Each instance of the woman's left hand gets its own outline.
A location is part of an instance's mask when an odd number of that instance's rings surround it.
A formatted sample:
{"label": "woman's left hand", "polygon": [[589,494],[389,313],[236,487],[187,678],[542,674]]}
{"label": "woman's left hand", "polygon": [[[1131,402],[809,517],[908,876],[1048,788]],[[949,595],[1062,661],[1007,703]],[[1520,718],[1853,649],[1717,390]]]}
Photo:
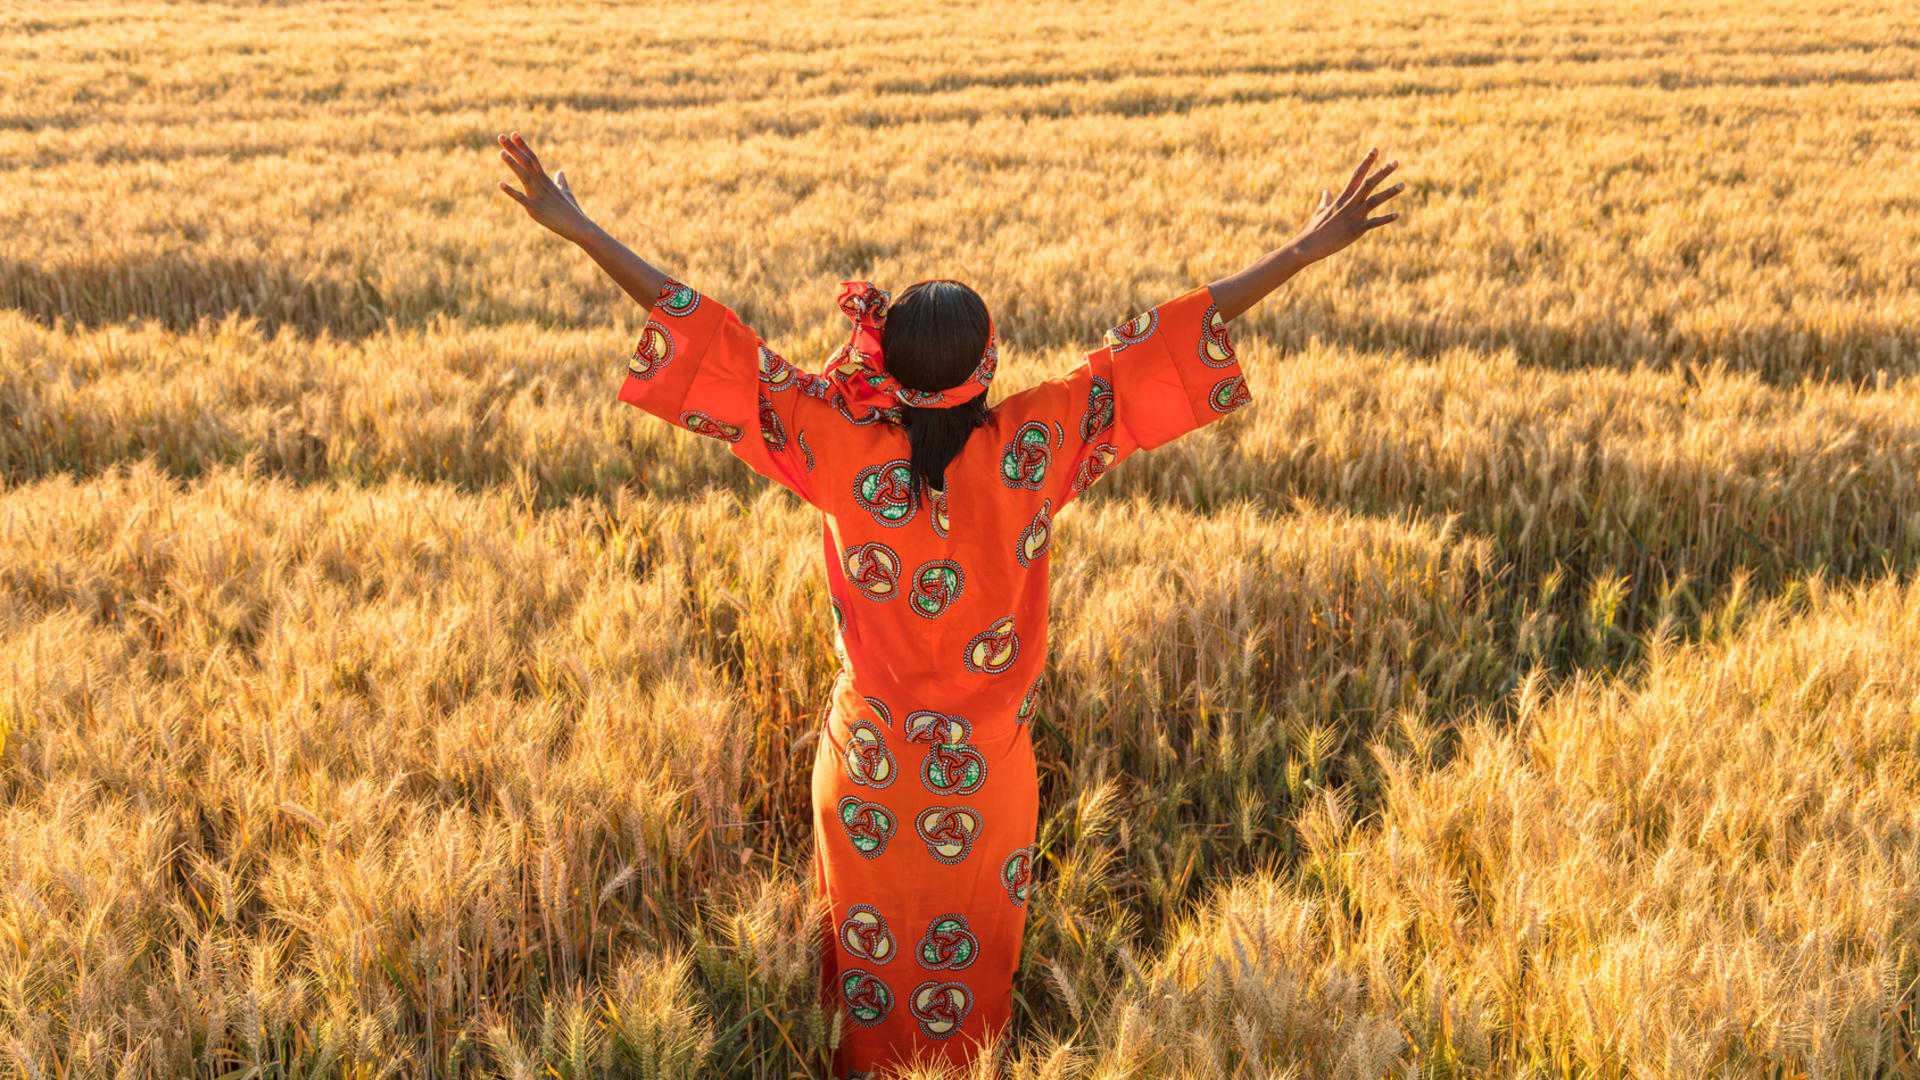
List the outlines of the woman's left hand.
{"label": "woman's left hand", "polygon": [[501,156],[525,186],[525,192],[518,191],[502,180],[498,186],[523,207],[536,222],[570,241],[578,242],[594,229],[593,223],[582,211],[569,186],[562,171],[550,179],[534,153],[517,131],[496,136],[502,148]]}
{"label": "woman's left hand", "polygon": [[1356,168],[1346,186],[1337,198],[1329,190],[1324,192],[1309,221],[1289,244],[1310,262],[1325,258],[1351,244],[1365,233],[1398,219],[1398,212],[1369,218],[1370,212],[1403,190],[1404,182],[1376,192],[1375,187],[1398,167],[1397,160],[1391,161],[1369,176],[1367,170],[1377,158],[1377,148],[1369,151]]}

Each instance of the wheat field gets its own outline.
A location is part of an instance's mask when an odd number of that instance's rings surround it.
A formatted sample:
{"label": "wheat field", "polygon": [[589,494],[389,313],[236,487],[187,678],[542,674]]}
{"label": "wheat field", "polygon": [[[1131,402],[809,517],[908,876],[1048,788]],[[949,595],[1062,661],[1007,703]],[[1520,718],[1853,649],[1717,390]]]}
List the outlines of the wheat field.
{"label": "wheat field", "polygon": [[706,442],[616,402],[639,309],[497,191],[496,131],[521,130],[606,228],[815,368],[841,335],[834,283],[963,277],[992,305],[1003,345],[995,398],[1072,367],[1107,328],[1281,243],[1370,144],[1401,161],[1401,221],[1293,280],[1234,326],[1254,405],[1118,469],[1057,523],[1052,652],[1034,732],[1043,788],[1035,888],[1016,997],[1018,1079],[1920,1077],[1920,279],[1920,9],[1896,0],[1451,0],[1386,5],[836,4],[17,1],[0,14],[0,648],[0,1073],[17,1077],[824,1077],[839,1028],[816,1004],[806,777],[834,660],[814,512]]}

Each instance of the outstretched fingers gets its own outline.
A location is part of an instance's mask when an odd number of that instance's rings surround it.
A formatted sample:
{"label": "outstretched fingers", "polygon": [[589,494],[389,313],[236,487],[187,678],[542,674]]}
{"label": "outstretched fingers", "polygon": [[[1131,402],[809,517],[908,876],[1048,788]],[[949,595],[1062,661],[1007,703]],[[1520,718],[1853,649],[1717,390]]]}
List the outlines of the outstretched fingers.
{"label": "outstretched fingers", "polygon": [[533,175],[526,163],[519,157],[517,149],[505,135],[500,135],[499,140],[503,148],[500,152],[500,157],[509,167],[520,181],[531,190],[533,182]]}
{"label": "outstretched fingers", "polygon": [[498,134],[497,139],[501,147],[500,156],[522,184],[524,191],[517,190],[505,181],[498,182],[498,187],[516,202],[531,213],[534,209],[533,200],[541,190],[540,184],[545,178],[530,150],[515,132],[511,135],[504,133]]}
{"label": "outstretched fingers", "polygon": [[497,139],[502,147],[501,157],[515,173],[530,193],[544,181],[549,182],[546,173],[531,149],[515,131],[510,134],[499,134]]}
{"label": "outstretched fingers", "polygon": [[1398,161],[1391,161],[1368,177],[1356,195],[1356,199],[1365,200],[1369,197],[1380,182],[1397,169]]}
{"label": "outstretched fingers", "polygon": [[1404,182],[1399,182],[1390,187],[1374,193],[1365,199],[1362,205],[1365,211],[1370,212],[1381,204],[1402,192],[1405,186]]}
{"label": "outstretched fingers", "polygon": [[529,175],[522,164],[508,151],[503,150],[498,153],[502,161],[506,163],[518,178],[524,182],[529,179]]}
{"label": "outstretched fingers", "polygon": [[1364,181],[1366,171],[1375,159],[1377,155],[1377,148],[1371,148],[1356,167],[1349,181],[1336,201],[1336,205],[1345,205],[1352,197],[1358,193]]}
{"label": "outstretched fingers", "polygon": [[526,164],[537,175],[545,176],[545,171],[537,156],[519,133],[516,131],[511,133],[512,142],[523,156]]}

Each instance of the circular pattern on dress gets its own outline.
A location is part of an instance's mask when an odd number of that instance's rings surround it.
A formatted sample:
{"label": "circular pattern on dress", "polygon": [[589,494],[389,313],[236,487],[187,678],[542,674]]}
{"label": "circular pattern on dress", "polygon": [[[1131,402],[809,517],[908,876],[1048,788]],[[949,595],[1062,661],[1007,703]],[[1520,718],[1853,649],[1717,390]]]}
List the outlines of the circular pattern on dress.
{"label": "circular pattern on dress", "polygon": [[970,853],[975,838],[981,830],[982,822],[979,812],[970,807],[960,806],[947,807],[935,805],[922,810],[916,818],[916,830],[931,855],[936,861],[950,865],[961,863]]}
{"label": "circular pattern on dress", "polygon": [[939,617],[964,591],[964,573],[959,563],[948,558],[925,562],[913,575],[909,604],[917,614],[930,619]]}
{"label": "circular pattern on dress", "polygon": [[1225,321],[1219,313],[1216,305],[1210,305],[1202,319],[1202,337],[1199,347],[1199,356],[1203,363],[1215,367],[1231,366],[1235,361],[1235,356],[1225,328]]}
{"label": "circular pattern on dress", "polygon": [[1051,458],[1050,435],[1046,425],[1037,421],[1029,421],[1017,429],[1012,439],[1004,446],[1001,473],[1003,481],[1010,487],[1038,489],[1044,481]]}
{"label": "circular pattern on dress", "polygon": [[867,859],[877,858],[884,851],[897,825],[891,810],[878,803],[865,801],[848,795],[837,804],[838,816],[856,853]]}
{"label": "circular pattern on dress", "polygon": [[892,726],[889,709],[879,698],[869,695],[862,698],[890,729]]}
{"label": "circular pattern on dress", "polygon": [[802,394],[823,401],[828,401],[838,392],[831,380],[821,374],[802,371],[796,368],[794,372],[794,384]]}
{"label": "circular pattern on dress", "polygon": [[843,758],[848,776],[854,783],[876,788],[886,788],[893,782],[897,769],[893,754],[887,747],[880,728],[870,720],[862,719],[851,724]]}
{"label": "circular pattern on dress", "polygon": [[849,908],[847,918],[841,923],[839,934],[842,943],[849,953],[858,959],[883,966],[892,959],[896,951],[895,940],[883,917],[872,906],[860,904]]}
{"label": "circular pattern on dress", "polygon": [[963,662],[968,671],[984,674],[996,674],[1004,671],[1013,664],[1019,650],[1019,642],[1014,626],[1014,616],[1009,614],[970,640],[963,655]]}
{"label": "circular pattern on dress", "polygon": [[1071,493],[1076,494],[1084,491],[1100,478],[1110,468],[1117,456],[1117,449],[1112,443],[1101,443],[1091,448],[1079,466],[1070,487]]}
{"label": "circular pattern on dress", "polygon": [[1111,428],[1113,424],[1115,413],[1114,395],[1110,383],[1097,376],[1092,378],[1088,394],[1087,407],[1082,419],[1081,432],[1083,439],[1090,442]]}
{"label": "circular pattern on dress", "polygon": [[851,1019],[862,1026],[872,1027],[882,1023],[894,1006],[892,991],[876,974],[857,968],[848,970],[841,979],[842,998]]}
{"label": "circular pattern on dress", "polygon": [[904,736],[908,742],[922,744],[927,747],[922,763],[921,776],[923,784],[930,792],[943,797],[963,797],[976,793],[983,784],[987,771],[987,764],[979,750],[968,742],[971,734],[971,723],[956,715],[923,710],[910,713],[903,722]]}
{"label": "circular pattern on dress", "polygon": [[961,983],[928,981],[916,987],[910,1000],[910,1010],[926,1036],[933,1039],[946,1039],[957,1033],[971,1009],[972,999],[971,991]]}
{"label": "circular pattern on dress", "polygon": [[871,599],[878,601],[889,599],[898,593],[901,561],[897,553],[888,545],[878,542],[868,542],[848,548],[843,555],[843,564],[849,584]]}
{"label": "circular pattern on dress", "polygon": [[932,491],[929,498],[930,523],[936,535],[943,538],[948,535],[950,525],[946,489],[942,488]]}
{"label": "circular pattern on dress", "polygon": [[1214,385],[1209,394],[1209,403],[1216,412],[1227,413],[1246,405],[1250,400],[1250,393],[1242,376],[1236,375],[1223,380]]}
{"label": "circular pattern on dress", "polygon": [[674,348],[672,336],[660,324],[649,321],[643,328],[638,338],[635,349],[628,366],[630,374],[641,379],[652,379],[673,357]]}
{"label": "circular pattern on dress", "polygon": [[769,390],[776,392],[790,388],[794,382],[795,372],[791,364],[762,342],[758,347],[758,363],[760,380],[766,384]]}
{"label": "circular pattern on dress", "polygon": [[977,748],[970,744],[971,724],[957,715],[921,710],[909,714],[903,723],[906,741],[927,746],[922,765],[921,776],[924,788],[942,797],[963,797],[977,792],[983,783],[987,772],[987,764]]}
{"label": "circular pattern on dress", "polygon": [[904,722],[904,737],[907,742],[934,745],[944,743],[963,744],[971,737],[971,723],[958,715],[926,710],[918,710],[908,714]]}
{"label": "circular pattern on dress", "polygon": [[898,527],[906,524],[913,516],[916,502],[913,490],[911,465],[906,459],[895,459],[865,468],[857,475],[854,485],[855,501],[882,526]]}
{"label": "circular pattern on dress", "polygon": [[970,930],[964,917],[956,913],[949,913],[933,920],[920,940],[915,956],[921,966],[930,970],[962,970],[970,966],[979,954],[979,940]]}
{"label": "circular pattern on dress", "polygon": [[844,635],[846,623],[844,610],[839,598],[833,596],[830,600],[830,610],[834,625],[833,649],[837,657],[844,666],[847,660],[847,655],[844,642]]}
{"label": "circular pattern on dress", "polygon": [[1043,499],[1042,505],[1030,523],[1022,531],[1016,541],[1015,557],[1021,566],[1029,566],[1043,556],[1050,547],[1051,535],[1051,499]]}
{"label": "circular pattern on dress", "polygon": [[769,448],[776,451],[785,450],[787,438],[783,423],[770,401],[763,397],[759,399],[758,416],[762,439]]}
{"label": "circular pattern on dress", "polygon": [[1106,342],[1112,352],[1117,353],[1132,345],[1143,341],[1152,334],[1157,325],[1157,307],[1134,318],[1126,323],[1109,330],[1106,335]]}
{"label": "circular pattern on dress", "polygon": [[1015,715],[1015,724],[1024,723],[1030,720],[1037,703],[1037,695],[1043,675],[1037,675],[1022,700]]}
{"label": "circular pattern on dress", "polygon": [[1012,903],[1020,907],[1026,907],[1032,867],[1032,855],[1031,846],[1017,848],[1004,860],[1001,870],[1001,881]]}
{"label": "circular pattern on dress", "polygon": [[740,427],[720,420],[702,411],[688,411],[682,414],[681,421],[682,425],[695,433],[731,442],[738,442],[744,433]]}
{"label": "circular pattern on dress", "polygon": [[701,299],[700,293],[687,286],[669,279],[664,285],[654,305],[673,317],[683,317],[692,313],[697,307]]}
{"label": "circular pattern on dress", "polygon": [[983,783],[987,770],[986,763],[977,748],[969,744],[940,742],[932,745],[927,750],[922,767],[922,781],[927,790],[942,797],[964,797],[976,793]]}

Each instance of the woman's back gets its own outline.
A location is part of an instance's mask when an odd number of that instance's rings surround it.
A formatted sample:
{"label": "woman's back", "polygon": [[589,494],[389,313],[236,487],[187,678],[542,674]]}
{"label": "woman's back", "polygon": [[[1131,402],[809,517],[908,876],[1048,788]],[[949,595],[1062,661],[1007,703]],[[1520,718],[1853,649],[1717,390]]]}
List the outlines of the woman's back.
{"label": "woman's back", "polygon": [[1207,291],[1198,289],[1123,326],[1076,371],[1011,395],[994,408],[947,467],[944,489],[914,493],[906,431],[891,422],[854,424],[837,410],[819,410],[819,425],[807,434],[817,477],[809,499],[825,513],[825,564],[840,644],[855,685],[890,708],[935,709],[995,724],[1025,719],[1045,665],[1049,561],[1054,516],[1126,453],[1161,443],[1245,403],[1244,382],[1223,331],[1213,322]]}
{"label": "woman's back", "polygon": [[[876,425],[847,434],[847,453],[831,460],[836,482],[825,486],[817,504],[825,515],[826,572],[839,648],[861,693],[904,708],[928,708],[1013,722],[1013,712],[1044,670],[1048,560],[1053,500],[1043,486],[1005,482],[1005,447],[1018,441],[1019,402],[994,409],[945,470],[944,489],[915,494],[911,486],[906,432],[894,424]],[[1060,445],[1051,427],[1044,444],[1030,433],[1033,446],[1021,450],[1031,476]]]}
{"label": "woman's back", "polygon": [[1037,777],[1029,728],[1045,666],[1053,516],[1127,454],[1168,441],[1246,403],[1245,384],[1208,289],[1197,289],[1109,332],[1107,344],[1069,374],[1009,395],[945,465],[942,489],[922,490],[915,484],[911,441],[895,410],[858,408],[840,391],[845,382],[795,370],[722,306],[669,282],[639,343],[620,397],[690,430],[722,440],[755,470],[783,484],[823,512],[824,562],[842,667],[835,680],[812,774],[816,876],[829,901],[831,946],[822,953],[823,978],[854,1024],[839,1050],[844,1065],[903,1061],[934,1046],[961,1065],[1011,1020],[1010,984],[1019,961],[1037,815]]}

